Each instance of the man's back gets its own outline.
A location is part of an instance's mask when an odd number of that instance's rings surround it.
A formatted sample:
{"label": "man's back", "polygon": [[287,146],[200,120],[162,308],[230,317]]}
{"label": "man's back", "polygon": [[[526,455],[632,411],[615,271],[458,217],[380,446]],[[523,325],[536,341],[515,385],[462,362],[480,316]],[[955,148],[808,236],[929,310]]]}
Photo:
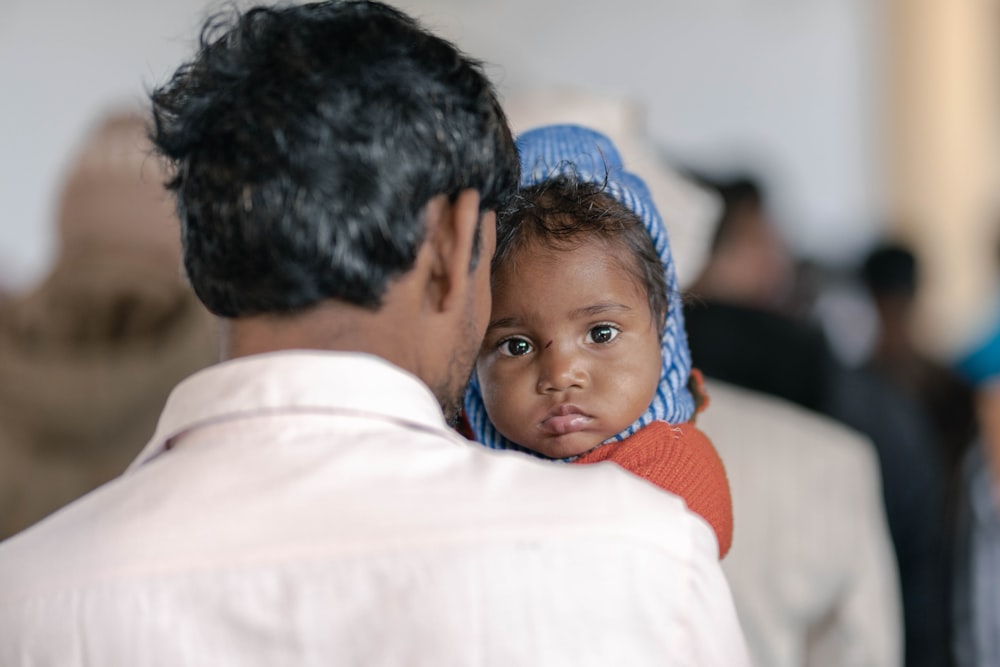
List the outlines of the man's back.
{"label": "man's back", "polygon": [[431,393],[411,375],[366,355],[293,352],[253,357],[214,367],[183,383],[172,396],[153,441],[131,471],[0,547],[0,664],[199,665],[313,664],[374,665],[743,664],[742,641],[721,571],[710,556],[716,548],[710,529],[678,500],[607,466],[561,467],[470,446],[447,429]]}

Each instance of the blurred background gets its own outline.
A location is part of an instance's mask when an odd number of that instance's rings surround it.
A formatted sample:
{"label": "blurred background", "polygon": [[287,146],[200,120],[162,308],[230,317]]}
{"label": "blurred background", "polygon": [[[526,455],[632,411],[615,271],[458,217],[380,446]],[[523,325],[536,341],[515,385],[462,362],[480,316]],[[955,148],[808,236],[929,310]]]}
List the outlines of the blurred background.
{"label": "blurred background", "polygon": [[[505,97],[536,88],[573,87],[627,98],[639,105],[651,142],[673,164],[717,174],[751,170],[766,186],[774,220],[796,256],[835,269],[852,267],[874,241],[890,234],[911,244],[919,258],[924,279],[919,297],[923,341],[935,354],[949,355],[975,337],[992,311],[998,213],[998,103],[1000,6],[988,0],[909,2],[905,0],[623,0],[611,4],[571,0],[406,0],[397,3],[486,62]],[[142,102],[145,90],[159,82],[190,52],[201,18],[224,5],[197,0],[91,0],[87,2],[1,0],[0,8],[0,286],[17,292],[39,281],[53,260],[56,195],[73,149],[108,110]]]}

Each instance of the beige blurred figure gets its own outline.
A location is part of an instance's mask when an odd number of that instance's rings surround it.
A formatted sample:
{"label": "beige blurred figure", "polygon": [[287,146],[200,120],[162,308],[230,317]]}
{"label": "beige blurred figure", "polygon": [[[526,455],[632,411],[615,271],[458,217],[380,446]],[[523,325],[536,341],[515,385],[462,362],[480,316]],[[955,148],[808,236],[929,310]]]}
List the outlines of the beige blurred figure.
{"label": "beige blurred figure", "polygon": [[152,433],[168,393],[179,380],[216,360],[215,321],[194,297],[181,275],[179,232],[171,200],[161,185],[166,176],[150,153],[142,115],[128,112],[110,116],[89,136],[67,175],[58,210],[58,252],[52,272],[33,291],[0,302],[0,539],[8,537],[124,471]]}
{"label": "beige blurred figure", "polygon": [[[710,407],[698,416],[698,424],[715,444],[729,475],[734,511],[734,545],[723,563],[754,664],[765,667],[897,667],[902,664],[902,616],[897,571],[883,506],[878,464],[871,441],[839,424],[790,403],[706,378]],[[538,125],[565,122],[589,126],[608,135],[648,184],[669,232],[681,287],[687,289],[704,268],[721,206],[715,199],[668,168],[656,154],[641,123],[641,113],[630,101],[574,90],[550,92],[531,91],[509,98],[506,108],[516,133]]]}
{"label": "beige blurred figure", "polygon": [[902,615],[897,571],[883,508],[879,467],[870,440],[836,422],[783,400],[710,379],[706,383],[711,402],[698,424],[713,439],[730,475],[735,521],[733,548],[723,565],[751,651],[757,665],[828,667],[875,665],[902,666]]}

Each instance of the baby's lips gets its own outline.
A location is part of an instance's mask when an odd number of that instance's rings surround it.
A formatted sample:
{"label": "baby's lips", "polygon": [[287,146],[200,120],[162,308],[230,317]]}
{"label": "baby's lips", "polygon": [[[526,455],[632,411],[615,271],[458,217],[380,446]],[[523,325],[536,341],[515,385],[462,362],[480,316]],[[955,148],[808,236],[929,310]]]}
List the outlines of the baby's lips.
{"label": "baby's lips", "polygon": [[575,409],[558,409],[554,411],[539,424],[542,431],[550,435],[563,435],[586,430],[594,422],[594,418]]}

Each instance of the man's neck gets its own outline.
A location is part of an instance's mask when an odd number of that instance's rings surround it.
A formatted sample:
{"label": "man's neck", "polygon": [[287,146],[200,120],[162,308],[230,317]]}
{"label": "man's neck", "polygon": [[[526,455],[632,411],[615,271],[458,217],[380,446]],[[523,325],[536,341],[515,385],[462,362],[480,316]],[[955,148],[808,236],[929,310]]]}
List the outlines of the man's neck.
{"label": "man's neck", "polygon": [[392,316],[390,312],[372,311],[349,304],[326,302],[299,313],[284,315],[270,314],[224,320],[222,328],[222,356],[224,360],[284,350],[301,349],[348,351],[370,353],[409,370],[408,353],[405,346],[400,346],[394,332],[399,330],[388,321]]}

